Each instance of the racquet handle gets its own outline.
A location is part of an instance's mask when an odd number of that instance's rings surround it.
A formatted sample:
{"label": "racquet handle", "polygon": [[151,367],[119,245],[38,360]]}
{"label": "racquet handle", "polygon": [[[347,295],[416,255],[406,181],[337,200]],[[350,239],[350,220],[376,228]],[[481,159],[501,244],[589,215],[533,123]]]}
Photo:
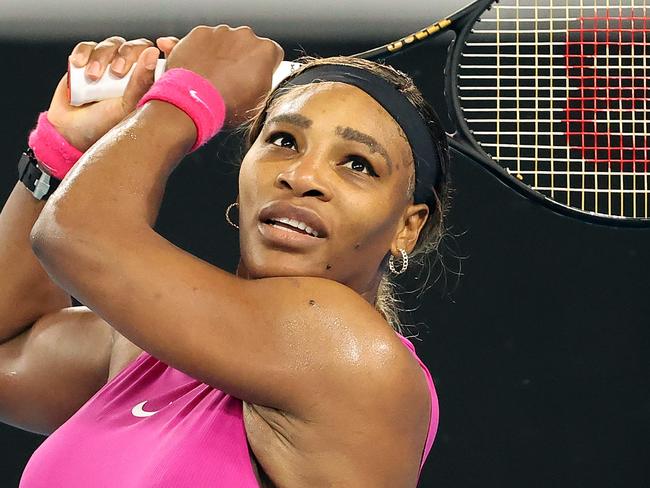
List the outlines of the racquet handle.
{"label": "racquet handle", "polygon": [[[85,67],[78,67],[68,64],[68,89],[70,105],[79,106],[88,103],[122,96],[134,70],[135,63],[128,73],[121,78],[117,77],[107,68],[102,77],[95,81],[89,80],[85,75]],[[285,78],[301,64],[286,61],[282,61],[273,75],[272,86],[274,88]],[[165,70],[166,59],[159,59],[154,74],[154,79],[158,80]]]}

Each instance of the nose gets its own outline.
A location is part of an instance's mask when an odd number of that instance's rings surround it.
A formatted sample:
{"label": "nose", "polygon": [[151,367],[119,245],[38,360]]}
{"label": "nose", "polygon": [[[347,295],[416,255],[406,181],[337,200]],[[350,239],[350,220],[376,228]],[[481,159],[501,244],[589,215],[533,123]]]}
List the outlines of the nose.
{"label": "nose", "polygon": [[324,201],[330,200],[332,196],[329,178],[329,165],[319,160],[319,157],[310,157],[305,156],[293,162],[279,173],[276,179],[276,185],[280,187],[291,191],[297,196],[305,197],[312,196],[320,199]]}

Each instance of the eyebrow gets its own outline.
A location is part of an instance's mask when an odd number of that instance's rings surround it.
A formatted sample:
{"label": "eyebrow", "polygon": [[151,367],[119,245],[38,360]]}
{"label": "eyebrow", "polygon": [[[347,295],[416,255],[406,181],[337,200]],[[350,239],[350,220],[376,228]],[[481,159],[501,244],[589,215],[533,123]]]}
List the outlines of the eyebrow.
{"label": "eyebrow", "polygon": [[379,153],[386,160],[389,171],[389,176],[392,172],[392,162],[386,150],[376,139],[371,136],[356,130],[349,127],[339,127],[336,128],[336,134],[344,139],[361,143],[365,145],[370,149],[371,153]]}
{"label": "eyebrow", "polygon": [[283,122],[291,124],[306,129],[310,128],[312,124],[312,120],[300,114],[296,113],[286,113],[275,116],[266,122],[270,124],[276,122]]}

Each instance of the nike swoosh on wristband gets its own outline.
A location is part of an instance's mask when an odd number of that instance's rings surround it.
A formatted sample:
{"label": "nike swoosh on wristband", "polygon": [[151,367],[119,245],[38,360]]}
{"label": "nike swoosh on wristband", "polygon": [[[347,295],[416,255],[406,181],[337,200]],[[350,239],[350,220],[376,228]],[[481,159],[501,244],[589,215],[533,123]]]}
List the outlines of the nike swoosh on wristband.
{"label": "nike swoosh on wristband", "polygon": [[210,109],[208,105],[199,97],[196,91],[197,90],[190,89],[189,92],[190,96],[196,101],[200,103],[204,106],[209,110]]}
{"label": "nike swoosh on wristband", "polygon": [[132,408],[131,412],[133,416],[143,418],[152,416],[159,412],[160,411],[145,411],[143,408],[147,401],[145,401],[138,404]]}

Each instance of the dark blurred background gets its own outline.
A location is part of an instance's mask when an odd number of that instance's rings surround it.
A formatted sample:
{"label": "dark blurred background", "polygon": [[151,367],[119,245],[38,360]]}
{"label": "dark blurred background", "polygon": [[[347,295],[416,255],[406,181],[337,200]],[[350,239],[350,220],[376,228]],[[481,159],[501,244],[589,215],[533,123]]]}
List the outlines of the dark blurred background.
{"label": "dark blurred background", "polygon": [[[562,217],[517,195],[471,160],[453,153],[453,203],[448,222],[451,232],[442,251],[447,271],[423,296],[406,295],[406,307],[419,307],[404,316],[405,322],[417,325],[416,348],[432,374],[438,390],[441,411],[439,432],[421,478],[420,487],[649,487],[649,430],[650,398],[648,356],[650,345],[650,231],[598,226]],[[48,11],[37,19],[15,8],[10,18],[7,3],[0,10],[0,50],[2,58],[0,152],[0,201],[5,202],[16,180],[16,164],[39,111],[46,109],[55,86],[65,70],[67,56],[79,39],[99,40],[108,34],[157,36],[171,34],[182,36],[195,24],[218,24],[223,17],[198,13],[178,18],[152,16],[149,22],[103,18],[101,10],[88,23]],[[234,271],[238,253],[237,233],[224,222],[224,209],[236,196],[237,162],[241,154],[238,136],[225,133],[185,160],[171,177],[157,229],[172,242],[218,266]],[[418,9],[406,15],[405,4],[393,9],[394,23],[388,15],[362,16],[365,1],[354,7],[354,15],[345,15],[348,4],[335,5],[339,16],[301,23],[294,12],[290,23],[264,23],[264,19],[280,19],[290,10],[267,7],[250,22],[263,34],[272,35],[284,46],[288,60],[302,53],[325,55],[356,53],[429,23],[462,5],[449,0],[433,8],[416,1],[418,8],[428,8],[426,18]],[[412,74],[448,125],[442,90],[442,67],[447,45],[438,42],[392,60],[396,66]],[[0,424],[0,486],[16,487],[23,467],[43,438]],[[403,280],[404,290],[415,290],[424,278]],[[247,22],[246,12],[226,19],[233,23]]]}

